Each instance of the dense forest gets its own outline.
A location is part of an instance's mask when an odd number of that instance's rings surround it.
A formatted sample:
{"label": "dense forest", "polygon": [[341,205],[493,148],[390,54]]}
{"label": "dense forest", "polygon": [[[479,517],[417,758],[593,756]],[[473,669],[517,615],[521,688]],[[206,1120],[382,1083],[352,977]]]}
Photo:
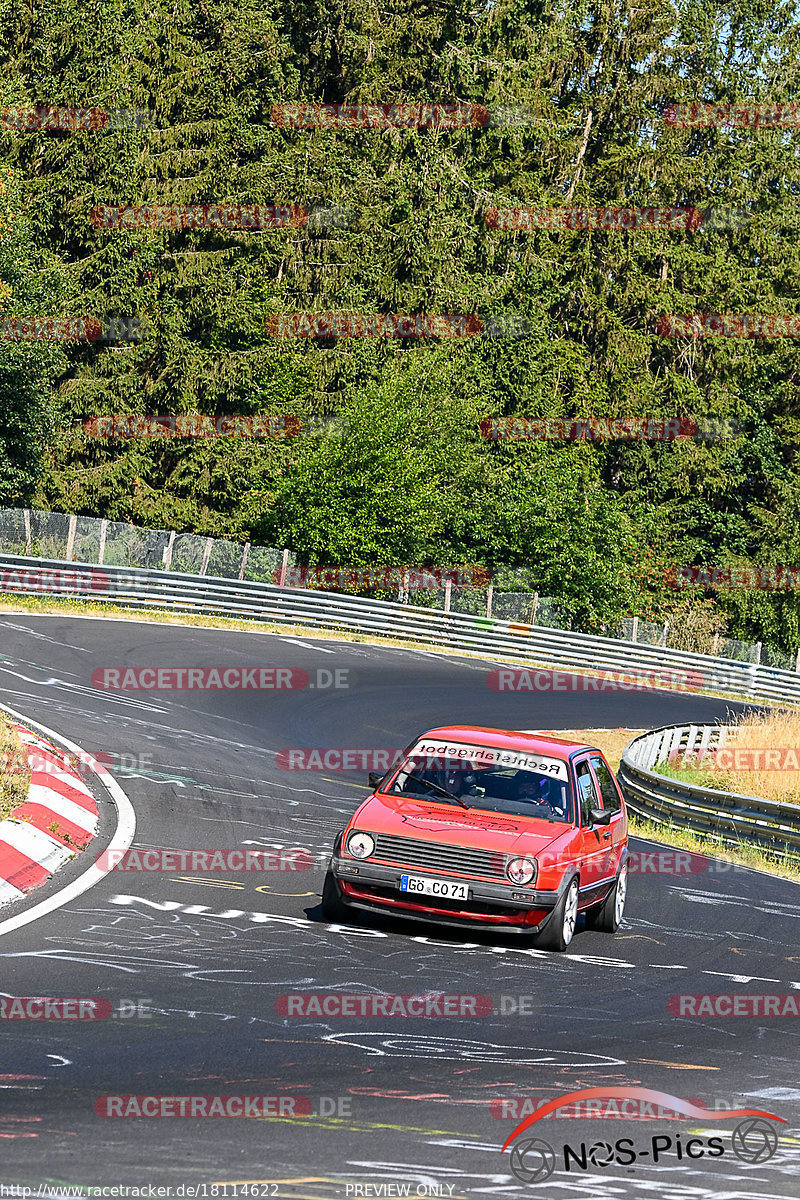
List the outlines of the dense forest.
{"label": "dense forest", "polygon": [[[792,335],[666,336],[669,314],[792,314],[798,312],[799,115],[800,25],[792,2],[677,0],[673,3],[396,0],[386,11],[362,0],[62,0],[56,5],[0,0],[3,128],[0,137],[0,318],[140,318],[142,335],[127,340],[0,339],[0,507],[30,505],[291,548],[304,563],[515,566],[586,630],[631,614],[659,619],[690,607],[733,636],[788,648],[800,645],[800,605],[795,591],[669,587],[677,565],[800,564],[800,351]],[[116,414],[292,414],[311,431],[284,438],[104,439],[87,433],[87,418]],[[658,440],[495,440],[482,436],[480,423],[488,418],[679,420],[723,433]],[[303,314],[473,314],[481,335],[401,337],[274,336],[282,317]],[[102,206],[287,206],[294,218],[276,227],[129,225],[98,219]],[[470,122],[300,122],[285,115],[335,105],[474,105]],[[510,209],[691,209],[693,219],[551,222],[502,216]],[[780,106],[757,124],[675,119],[675,107],[697,103]],[[139,117],[27,128],[13,113],[57,105]]]}

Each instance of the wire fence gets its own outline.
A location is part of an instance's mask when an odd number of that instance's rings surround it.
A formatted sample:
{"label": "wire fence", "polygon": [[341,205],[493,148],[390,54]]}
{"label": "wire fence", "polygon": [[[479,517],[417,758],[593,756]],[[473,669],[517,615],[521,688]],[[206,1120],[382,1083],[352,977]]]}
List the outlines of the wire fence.
{"label": "wire fence", "polygon": [[191,534],[144,528],[128,523],[38,510],[2,509],[0,513],[0,552],[110,566],[127,566],[258,582],[276,582],[282,567],[295,565],[295,558],[289,551]]}
{"label": "wire fence", "polygon": [[[285,576],[289,568],[299,564],[290,550],[166,530],[148,529],[124,522],[31,509],[0,509],[0,553],[112,566],[133,567],[252,582],[298,585]],[[540,627],[574,631],[569,615],[555,599],[531,590],[517,590],[528,574],[523,568],[499,568],[488,587],[400,590],[396,598],[419,607]],[[715,636],[712,645],[692,648],[721,658],[789,670],[800,670],[800,655],[772,647]],[[644,646],[687,649],[667,623],[647,622],[634,617],[602,630],[604,636],[630,641]],[[384,590],[373,593],[381,598],[393,598]]]}

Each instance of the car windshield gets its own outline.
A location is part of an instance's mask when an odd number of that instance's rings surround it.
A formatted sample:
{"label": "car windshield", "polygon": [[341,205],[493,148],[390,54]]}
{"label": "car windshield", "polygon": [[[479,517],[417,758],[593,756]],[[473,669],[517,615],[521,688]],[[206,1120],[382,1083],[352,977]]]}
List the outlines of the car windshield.
{"label": "car windshield", "polygon": [[386,790],[392,795],[426,797],[439,802],[459,803],[472,809],[530,817],[565,823],[572,821],[567,765],[564,761],[547,756],[465,744],[453,744],[423,739],[413,747]]}

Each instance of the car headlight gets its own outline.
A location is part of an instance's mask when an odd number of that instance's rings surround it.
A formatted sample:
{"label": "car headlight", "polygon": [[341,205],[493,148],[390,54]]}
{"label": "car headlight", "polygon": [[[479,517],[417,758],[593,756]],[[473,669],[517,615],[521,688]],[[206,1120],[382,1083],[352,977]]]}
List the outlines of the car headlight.
{"label": "car headlight", "polygon": [[368,833],[357,831],[350,835],[347,844],[347,850],[350,855],[359,859],[364,859],[370,856],[375,850],[375,844],[374,840]]}
{"label": "car headlight", "polygon": [[517,857],[510,860],[506,866],[506,875],[511,882],[518,885],[523,885],[531,883],[535,879],[536,873],[536,863],[530,859],[522,857]]}

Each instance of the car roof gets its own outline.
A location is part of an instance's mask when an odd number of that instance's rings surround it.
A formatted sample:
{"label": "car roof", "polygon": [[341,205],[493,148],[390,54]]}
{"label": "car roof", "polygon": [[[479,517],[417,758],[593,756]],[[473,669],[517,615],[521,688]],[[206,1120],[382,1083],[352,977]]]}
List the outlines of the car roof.
{"label": "car roof", "polygon": [[545,755],[549,755],[566,761],[580,751],[597,751],[597,748],[584,743],[543,735],[536,731],[518,731],[466,725],[454,725],[430,729],[420,736],[425,738],[440,737],[456,742],[465,741],[478,745]]}

